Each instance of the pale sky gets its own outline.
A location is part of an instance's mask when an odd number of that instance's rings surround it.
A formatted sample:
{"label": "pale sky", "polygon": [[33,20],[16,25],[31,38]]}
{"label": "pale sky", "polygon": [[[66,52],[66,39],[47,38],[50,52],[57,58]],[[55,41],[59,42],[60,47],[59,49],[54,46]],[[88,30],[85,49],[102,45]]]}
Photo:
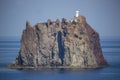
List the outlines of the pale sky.
{"label": "pale sky", "polygon": [[75,16],[75,11],[78,10],[80,11],[80,14],[86,17],[88,24],[90,24],[100,35],[101,36],[120,36],[120,0],[0,0],[0,36],[21,36],[22,34],[22,32],[25,28],[26,20],[29,20],[31,24],[31,25],[35,25],[37,23],[42,22],[46,22],[47,20],[48,19],[52,19],[50,20],[55,21],[57,18],[61,20],[63,17],[69,20]]}

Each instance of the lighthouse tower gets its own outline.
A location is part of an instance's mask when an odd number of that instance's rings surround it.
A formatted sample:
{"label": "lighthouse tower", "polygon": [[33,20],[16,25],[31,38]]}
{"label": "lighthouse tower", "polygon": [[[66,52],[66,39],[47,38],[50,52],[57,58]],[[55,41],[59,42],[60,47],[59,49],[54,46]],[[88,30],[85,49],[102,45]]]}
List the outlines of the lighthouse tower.
{"label": "lighthouse tower", "polygon": [[77,9],[76,13],[76,17],[80,16],[79,15],[79,11]]}

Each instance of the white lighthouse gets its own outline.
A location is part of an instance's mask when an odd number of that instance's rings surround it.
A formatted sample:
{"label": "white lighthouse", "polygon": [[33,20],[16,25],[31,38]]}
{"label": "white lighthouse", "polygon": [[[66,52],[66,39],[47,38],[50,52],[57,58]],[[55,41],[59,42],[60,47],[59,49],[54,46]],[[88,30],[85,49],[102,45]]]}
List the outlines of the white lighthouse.
{"label": "white lighthouse", "polygon": [[79,15],[79,11],[77,9],[76,13],[76,17],[80,16]]}

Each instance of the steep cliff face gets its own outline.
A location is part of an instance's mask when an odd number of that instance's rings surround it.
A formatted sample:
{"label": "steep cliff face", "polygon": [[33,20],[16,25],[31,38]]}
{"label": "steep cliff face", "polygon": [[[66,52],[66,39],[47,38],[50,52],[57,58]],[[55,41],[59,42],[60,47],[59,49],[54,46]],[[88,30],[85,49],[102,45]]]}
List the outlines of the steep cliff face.
{"label": "steep cliff face", "polygon": [[48,18],[48,21],[45,23],[39,23],[32,27],[28,21],[26,23],[26,28],[23,32],[22,38],[21,41],[21,47],[18,55],[15,61],[12,65],[13,66],[25,66],[42,67],[40,66],[49,67],[55,67],[53,66],[60,67],[67,67],[90,68],[94,68],[103,66],[107,65],[107,63],[103,57],[101,47],[99,41],[99,34],[88,25],[85,19],[86,18],[82,16],[78,16],[80,17],[74,18],[68,22],[63,18],[61,22],[57,19],[55,22],[51,22]]}

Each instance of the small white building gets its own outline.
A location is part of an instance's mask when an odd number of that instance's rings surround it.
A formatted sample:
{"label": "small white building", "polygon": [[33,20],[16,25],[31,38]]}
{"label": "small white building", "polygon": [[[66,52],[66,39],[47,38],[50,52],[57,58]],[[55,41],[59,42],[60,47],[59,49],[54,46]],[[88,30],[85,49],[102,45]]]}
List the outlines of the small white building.
{"label": "small white building", "polygon": [[79,15],[79,11],[77,9],[76,13],[76,17],[80,16]]}
{"label": "small white building", "polygon": [[82,16],[79,16],[79,11],[77,10],[78,11],[74,11],[76,12],[75,17],[70,20],[70,22],[74,22],[72,21],[78,22],[78,19]]}

